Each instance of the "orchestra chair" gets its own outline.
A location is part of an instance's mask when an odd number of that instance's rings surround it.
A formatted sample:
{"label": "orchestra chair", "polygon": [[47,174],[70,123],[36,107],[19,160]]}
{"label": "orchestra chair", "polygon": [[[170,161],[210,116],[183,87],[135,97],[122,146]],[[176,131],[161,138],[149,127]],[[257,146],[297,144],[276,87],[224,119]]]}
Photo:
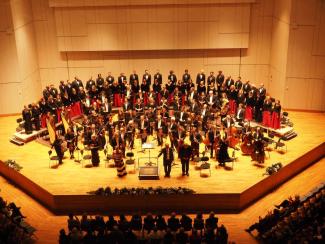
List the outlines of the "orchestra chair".
{"label": "orchestra chair", "polygon": [[200,167],[201,161],[201,157],[195,157],[193,160],[195,169],[199,169]]}
{"label": "orchestra chair", "polygon": [[104,153],[106,157],[104,161],[105,161],[105,168],[112,167],[110,168],[115,167],[115,163],[113,164],[110,163],[113,158],[111,154],[107,154],[107,150],[105,147],[104,152]]}
{"label": "orchestra chair", "polygon": [[133,165],[134,169],[133,170],[134,173],[136,170],[136,166],[134,157],[134,153],[132,152],[128,152],[126,153],[126,157],[127,157],[129,158],[125,161],[126,167],[129,165]]}
{"label": "orchestra chair", "polygon": [[48,151],[49,159],[49,168],[53,167],[52,166],[52,162],[55,162],[55,165],[58,165],[59,159],[59,157],[57,156],[51,156],[52,154],[52,150],[50,150]]}
{"label": "orchestra chair", "polygon": [[202,157],[200,160],[201,163],[200,168],[200,175],[202,178],[202,171],[209,170],[209,176],[211,176],[211,166],[209,162],[209,158],[207,157]]}
{"label": "orchestra chair", "polygon": [[[86,147],[85,148],[85,149],[80,151],[82,158],[82,167],[84,167],[84,162],[88,160],[88,164],[91,164],[91,161],[92,157],[90,153],[90,149]],[[86,151],[87,153],[84,155],[84,154]]]}
{"label": "orchestra chair", "polygon": [[278,138],[280,139],[278,141],[274,143],[274,149],[280,152],[282,151],[284,153],[288,152],[287,151],[287,145],[285,143],[281,142],[282,138]]}

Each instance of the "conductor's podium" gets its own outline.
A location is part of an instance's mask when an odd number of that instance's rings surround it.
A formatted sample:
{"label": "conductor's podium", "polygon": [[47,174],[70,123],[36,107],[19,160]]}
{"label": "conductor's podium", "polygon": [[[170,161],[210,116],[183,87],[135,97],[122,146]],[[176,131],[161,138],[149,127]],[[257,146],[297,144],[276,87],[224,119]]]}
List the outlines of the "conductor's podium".
{"label": "conductor's podium", "polygon": [[139,169],[139,180],[159,180],[159,173],[158,166],[156,165],[154,166],[140,166]]}

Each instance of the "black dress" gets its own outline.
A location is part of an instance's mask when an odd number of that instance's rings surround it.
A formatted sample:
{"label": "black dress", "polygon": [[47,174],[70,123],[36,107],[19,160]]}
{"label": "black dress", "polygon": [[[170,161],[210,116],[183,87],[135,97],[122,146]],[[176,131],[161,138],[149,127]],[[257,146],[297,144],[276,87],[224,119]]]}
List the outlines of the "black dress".
{"label": "black dress", "polygon": [[99,142],[96,140],[97,141],[91,140],[90,148],[91,150],[92,161],[92,165],[96,167],[99,165],[100,161],[98,150],[99,150]]}

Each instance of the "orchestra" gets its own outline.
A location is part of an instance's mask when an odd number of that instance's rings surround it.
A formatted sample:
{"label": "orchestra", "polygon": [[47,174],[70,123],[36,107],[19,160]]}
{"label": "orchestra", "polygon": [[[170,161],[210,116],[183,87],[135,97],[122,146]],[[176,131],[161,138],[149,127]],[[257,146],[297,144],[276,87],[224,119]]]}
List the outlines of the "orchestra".
{"label": "orchestra", "polygon": [[[118,157],[117,162],[123,168],[121,161],[125,156],[125,151],[134,149],[135,140],[140,139],[142,144],[147,142],[150,136],[156,139],[159,147],[169,142],[171,148],[178,152],[183,165],[183,175],[188,175],[188,161],[200,156],[200,143],[204,142],[206,151],[210,151],[210,158],[216,158],[222,166],[231,159],[228,154],[228,148],[241,149],[244,154],[251,155],[252,159],[260,163],[264,162],[264,152],[263,133],[261,127],[255,130],[246,124],[252,121],[260,122],[263,126],[275,129],[280,129],[281,108],[280,101],[272,98],[262,83],[258,89],[247,80],[244,84],[239,76],[235,82],[231,76],[225,77],[221,70],[215,77],[213,70],[207,78],[203,69],[198,73],[193,83],[189,70],[185,69],[184,73],[179,81],[173,69],[170,71],[165,84],[159,70],[154,74],[152,83],[150,71],[145,69],[141,82],[135,69],[128,78],[123,72],[116,80],[110,71],[105,79],[99,73],[95,82],[91,76],[84,86],[81,80],[76,76],[73,81],[60,81],[59,90],[52,85],[47,86],[43,91],[43,96],[38,103],[30,106],[25,106],[22,114],[25,121],[25,130],[29,134],[33,126],[37,130],[46,126],[46,121],[49,115],[59,124],[62,119],[62,113],[65,113],[71,127],[63,133],[72,160],[79,141],[91,150],[93,166],[98,166],[100,162],[98,151],[110,146]],[[59,149],[59,138],[55,145],[62,164],[62,153]],[[77,117],[80,129],[73,128],[77,123],[72,123]],[[118,107],[117,115],[112,111]],[[167,177],[170,173],[169,167],[166,172]]]}

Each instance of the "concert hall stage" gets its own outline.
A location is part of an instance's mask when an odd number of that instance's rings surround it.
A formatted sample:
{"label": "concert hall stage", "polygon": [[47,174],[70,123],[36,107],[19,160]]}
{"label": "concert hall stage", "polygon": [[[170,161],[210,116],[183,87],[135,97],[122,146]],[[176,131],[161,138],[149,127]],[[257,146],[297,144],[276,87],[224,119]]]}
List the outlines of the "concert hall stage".
{"label": "concert hall stage", "polygon": [[[217,212],[239,212],[250,204],[310,165],[325,156],[325,113],[290,112],[289,117],[294,124],[294,128],[298,135],[295,139],[285,142],[287,150],[273,150],[266,154],[267,158],[263,166],[252,163],[250,156],[242,156],[240,151],[236,151],[237,160],[234,164],[234,169],[218,167],[215,159],[210,160],[211,166],[211,176],[200,177],[200,171],[195,169],[194,162],[190,166],[190,176],[181,176],[181,164],[177,159],[177,165],[172,168],[171,178],[164,178],[162,163],[162,156],[159,161],[160,180],[139,180],[138,171],[129,173],[126,177],[122,178],[117,177],[115,168],[105,167],[104,158],[104,152],[100,152],[101,162],[99,167],[84,167],[80,164],[65,157],[64,164],[58,167],[49,168],[48,147],[34,141],[28,143],[21,147],[10,143],[9,139],[16,127],[16,120],[19,116],[0,117],[0,124],[1,128],[0,135],[0,160],[13,159],[23,167],[20,173],[8,168],[1,161],[0,166],[0,174],[8,179],[57,214],[66,214],[70,212],[106,213],[131,212],[138,211],[142,212],[153,211],[167,212],[171,210],[187,211],[206,210],[213,210]],[[193,189],[196,193],[192,195],[150,196],[113,196],[107,197],[87,195],[87,192],[106,186],[113,188],[132,187],[185,187]],[[271,176],[263,176],[266,167],[280,161],[284,167],[277,173]],[[148,152],[140,153],[140,140],[136,139],[136,147],[133,151],[136,159],[148,156]],[[151,151],[151,157],[156,157],[160,148],[157,147]],[[128,166],[127,171],[133,171],[133,166]],[[201,145],[201,152],[205,146]],[[149,142],[154,138],[150,137]]]}

